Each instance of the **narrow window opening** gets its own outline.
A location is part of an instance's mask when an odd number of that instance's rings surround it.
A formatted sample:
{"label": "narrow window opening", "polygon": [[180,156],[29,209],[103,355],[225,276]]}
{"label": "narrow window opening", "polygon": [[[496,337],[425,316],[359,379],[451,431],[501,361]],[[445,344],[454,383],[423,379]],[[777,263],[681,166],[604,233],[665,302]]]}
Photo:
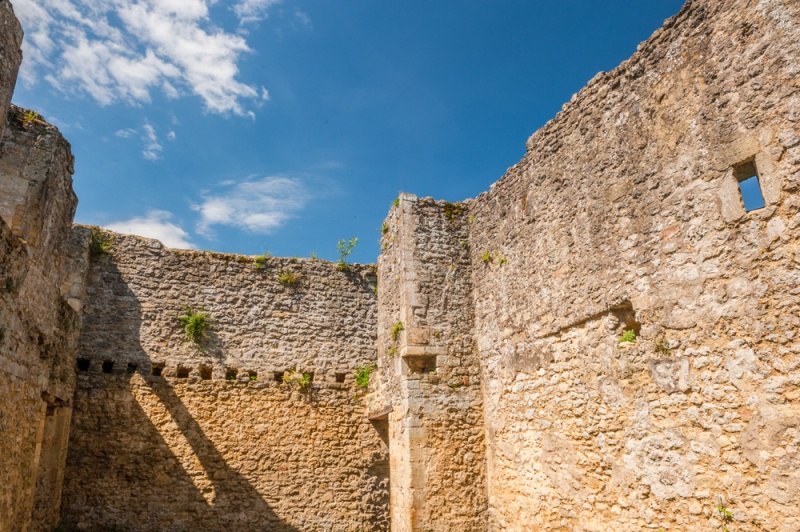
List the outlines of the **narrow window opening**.
{"label": "narrow window opening", "polygon": [[258,379],[258,375],[257,371],[248,371],[248,377],[250,381],[257,381]]}
{"label": "narrow window opening", "polygon": [[162,363],[158,365],[153,365],[151,369],[151,374],[156,377],[160,377],[162,376],[162,372],[164,367]]}
{"label": "narrow window opening", "polygon": [[128,363],[126,369],[126,373],[129,375],[136,373],[137,365],[133,363]]}
{"label": "narrow window opening", "polygon": [[211,380],[212,378],[212,368],[203,366],[199,368],[199,372],[201,380]]}
{"label": "narrow window opening", "polygon": [[277,371],[273,373],[273,377],[275,382],[281,383],[283,382],[284,372],[280,371],[281,372]]}
{"label": "narrow window opening", "polygon": [[227,369],[226,372],[226,380],[227,380],[231,381],[236,380],[238,374],[238,370],[234,369]]}
{"label": "narrow window opening", "polygon": [[335,379],[337,383],[344,383],[346,375],[345,373],[336,373],[335,375]]}
{"label": "narrow window opening", "polygon": [[91,363],[92,362],[88,359],[78,359],[77,362],[77,367],[79,371],[81,371],[85,372],[89,370]]}
{"label": "narrow window opening", "polygon": [[112,361],[104,361],[102,364],[102,372],[108,374],[112,372],[114,366],[114,362]]}
{"label": "narrow window opening", "polygon": [[183,367],[178,367],[177,370],[177,375],[176,373],[177,378],[184,379],[189,377],[189,372],[191,371],[187,368]]}
{"label": "narrow window opening", "polygon": [[762,193],[757,169],[754,161],[749,161],[739,165],[734,168],[734,174],[738,183],[740,192],[746,212],[759,209],[764,208],[765,204]]}

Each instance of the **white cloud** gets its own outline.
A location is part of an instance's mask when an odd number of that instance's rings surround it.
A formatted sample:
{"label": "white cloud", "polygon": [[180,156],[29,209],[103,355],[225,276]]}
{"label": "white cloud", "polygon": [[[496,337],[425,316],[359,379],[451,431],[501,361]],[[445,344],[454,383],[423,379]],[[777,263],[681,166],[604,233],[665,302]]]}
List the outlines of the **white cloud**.
{"label": "white cloud", "polygon": [[121,138],[129,138],[137,133],[137,130],[132,128],[124,128],[126,129],[121,129],[115,132],[114,135]]}
{"label": "white cloud", "polygon": [[175,131],[170,130],[167,135],[167,139],[170,141],[174,141],[176,139],[176,135]]}
{"label": "white cloud", "polygon": [[295,17],[301,24],[307,28],[312,28],[312,23],[310,18],[307,13],[297,8],[294,13]]}
{"label": "white cloud", "polygon": [[143,139],[145,146],[142,153],[145,158],[152,161],[159,159],[160,153],[163,149],[163,147],[159,142],[154,128],[149,123],[145,123],[143,127]]}
{"label": "white cloud", "polygon": [[216,225],[224,225],[236,227],[254,233],[267,233],[279,227],[307,204],[311,196],[305,184],[297,178],[271,176],[255,180],[250,180],[226,186],[230,189],[218,194],[205,193],[203,202],[191,207],[200,213],[201,219],[197,226],[197,231],[206,236],[213,236],[212,227]]}
{"label": "white cloud", "polygon": [[[213,24],[208,11],[214,0],[15,0],[14,6],[26,33],[23,45],[24,59],[20,77],[25,81],[33,84],[40,75],[60,90],[86,92],[102,105],[123,102],[137,104],[149,102],[154,91],[161,91],[171,99],[190,93],[200,96],[209,112],[250,116],[243,102],[263,96],[258,89],[238,80],[240,57],[251,50],[242,36],[225,32]],[[233,8],[242,23],[256,21],[266,16],[267,10],[277,0],[240,0]]]}
{"label": "white cloud", "polygon": [[257,22],[267,17],[268,8],[281,2],[283,0],[239,0],[233,7],[234,12],[239,19],[240,24],[244,24]]}
{"label": "white cloud", "polygon": [[114,222],[104,226],[108,229],[119,233],[132,234],[159,240],[165,245],[172,248],[189,249],[196,249],[195,245],[189,240],[190,236],[185,230],[170,221],[173,215],[169,211],[157,210],[152,210],[142,217],[135,217],[124,221]]}

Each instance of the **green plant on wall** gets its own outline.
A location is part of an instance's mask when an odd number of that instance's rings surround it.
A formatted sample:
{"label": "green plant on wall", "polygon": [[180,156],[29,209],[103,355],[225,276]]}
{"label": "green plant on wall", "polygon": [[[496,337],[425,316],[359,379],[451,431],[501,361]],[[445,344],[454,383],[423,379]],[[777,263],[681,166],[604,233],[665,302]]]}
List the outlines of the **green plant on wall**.
{"label": "green plant on wall", "polygon": [[398,207],[400,203],[400,198],[398,197],[394,199],[392,203],[392,207]]}
{"label": "green plant on wall", "polygon": [[381,233],[382,235],[387,233],[389,231],[390,227],[388,223],[384,222],[381,227]]}
{"label": "green plant on wall", "polygon": [[359,387],[366,389],[369,385],[370,375],[372,371],[376,369],[374,362],[365,366],[361,366],[357,367],[354,374],[356,383]]}
{"label": "green plant on wall", "polygon": [[262,255],[257,255],[254,259],[254,269],[263,269],[266,265],[267,260],[271,255],[270,251],[265,251]]}
{"label": "green plant on wall", "polygon": [[290,287],[298,285],[302,276],[302,273],[287,270],[281,271],[278,275],[278,280],[282,286]]}
{"label": "green plant on wall", "polygon": [[201,310],[195,310],[185,304],[183,310],[183,314],[179,316],[180,323],[184,330],[186,338],[197,346],[207,336],[207,333],[210,328],[210,318],[209,314]]}
{"label": "green plant on wall", "polygon": [[445,202],[443,209],[443,213],[450,223],[455,223],[458,218],[465,210],[464,205]]}
{"label": "green plant on wall", "polygon": [[299,372],[295,369],[293,369],[283,375],[283,382],[295,386],[297,386],[300,391],[308,391],[311,389],[312,375],[309,373],[303,373]]}
{"label": "green plant on wall", "polygon": [[26,129],[30,125],[36,123],[42,123],[43,121],[40,116],[37,112],[28,110],[23,115],[22,120],[22,124]]}
{"label": "green plant on wall", "polygon": [[106,254],[111,254],[114,240],[112,236],[108,234],[98,227],[93,227],[91,230],[91,237],[89,247],[91,256],[98,256]]}
{"label": "green plant on wall", "polygon": [[494,259],[494,254],[490,251],[488,250],[483,252],[480,256],[480,260],[486,264],[492,263]]}
{"label": "green plant on wall", "polygon": [[341,271],[349,271],[349,266],[348,259],[358,242],[358,237],[354,237],[348,240],[341,240],[337,242],[338,253],[337,268]]}
{"label": "green plant on wall", "polygon": [[670,349],[668,340],[662,336],[654,341],[653,346],[655,353],[662,355],[669,355],[671,351]]}
{"label": "green plant on wall", "polygon": [[635,330],[631,329],[624,331],[620,338],[620,343],[627,342],[631,343],[635,343],[636,341],[636,334]]}
{"label": "green plant on wall", "polygon": [[719,501],[718,505],[717,510],[721,523],[721,529],[725,532],[730,532],[728,525],[732,523],[733,519],[733,515],[731,511],[725,506],[724,499],[719,495]]}
{"label": "green plant on wall", "polygon": [[403,322],[398,320],[393,326],[391,330],[391,337],[393,342],[397,342],[399,338],[400,334],[404,329]]}

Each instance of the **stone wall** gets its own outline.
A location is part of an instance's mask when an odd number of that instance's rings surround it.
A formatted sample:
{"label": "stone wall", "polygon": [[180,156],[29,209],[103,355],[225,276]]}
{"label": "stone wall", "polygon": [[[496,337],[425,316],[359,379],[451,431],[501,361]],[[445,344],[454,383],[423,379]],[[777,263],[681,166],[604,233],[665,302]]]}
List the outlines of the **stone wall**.
{"label": "stone wall", "polygon": [[[81,292],[80,277],[81,255],[71,255],[70,228],[77,201],[72,190],[72,158],[69,145],[55,128],[42,121],[24,122],[23,110],[11,106],[0,149],[0,406],[0,531],[43,530],[52,528],[58,523],[60,494],[75,377],[73,369],[79,322],[77,311],[66,301],[70,292],[79,297]],[[6,15],[7,3],[0,3],[0,14]],[[14,26],[7,20],[1,20],[3,27]]]}
{"label": "stone wall", "polygon": [[[795,369],[800,365],[798,228],[800,213],[800,4],[790,0],[698,0],[689,3],[616,71],[599,74],[549,123],[529,139],[524,159],[470,205],[475,332],[482,365],[487,446],[490,526],[497,530],[707,530],[721,527],[720,501],[732,514],[731,530],[800,530],[800,388]],[[755,163],[766,206],[746,213],[738,188],[737,168],[749,162]],[[619,344],[625,330],[637,331],[636,343]]]}
{"label": "stone wall", "polygon": [[468,219],[464,205],[433,201],[403,194],[385,222],[382,240],[383,251],[379,260],[378,369],[369,399],[371,418],[384,418],[388,424],[392,475],[391,498],[391,530],[487,530],[487,507],[480,371],[473,338],[472,292],[468,246]]}
{"label": "stone wall", "polygon": [[[388,457],[383,435],[367,419],[362,394],[354,381],[354,370],[374,359],[376,319],[375,274],[370,267],[355,265],[343,273],[330,263],[315,260],[266,258],[261,265],[251,257],[166,249],[157,241],[114,234],[110,254],[95,254],[89,274],[78,358],[78,383],[63,498],[63,523],[68,530],[122,529],[279,530],[385,530],[388,526]],[[198,344],[187,340],[179,320],[186,306],[208,314],[211,326],[207,337]],[[281,273],[300,274],[297,284],[281,284]],[[314,376],[306,391],[296,381],[303,373]]]}
{"label": "stone wall", "polygon": [[73,160],[69,145],[56,129],[38,116],[10,104],[21,58],[22,30],[8,0],[0,1],[0,450],[0,531],[51,530],[57,525],[75,378],[73,368],[78,335],[79,318],[74,306],[82,294],[82,269],[85,253],[72,247],[71,225],[77,202],[72,186]]}

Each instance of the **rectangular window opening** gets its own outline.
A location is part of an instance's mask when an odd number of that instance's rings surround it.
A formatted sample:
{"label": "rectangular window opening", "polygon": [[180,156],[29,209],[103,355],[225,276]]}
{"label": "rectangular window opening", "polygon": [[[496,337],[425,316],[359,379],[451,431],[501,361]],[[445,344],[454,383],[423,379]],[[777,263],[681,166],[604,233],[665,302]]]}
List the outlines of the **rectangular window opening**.
{"label": "rectangular window opening", "polygon": [[337,383],[344,383],[346,375],[345,373],[336,373],[335,375],[335,379]]}
{"label": "rectangular window opening", "polygon": [[277,371],[273,373],[273,377],[275,382],[282,383],[283,381],[284,373],[286,372],[281,371]]}
{"label": "rectangular window opening", "polygon": [[163,364],[152,365],[151,372],[152,376],[159,377],[161,377],[164,366]]}
{"label": "rectangular window opening", "polygon": [[137,365],[133,363],[128,363],[126,369],[126,373],[129,375],[136,373]]}
{"label": "rectangular window opening", "polygon": [[250,381],[257,381],[258,379],[258,375],[257,371],[251,371],[253,370],[249,371],[248,372],[248,377]]}
{"label": "rectangular window opening", "polygon": [[177,375],[176,373],[177,378],[184,379],[189,377],[190,370],[188,368],[182,367],[178,367],[177,370]]}
{"label": "rectangular window opening", "polygon": [[81,371],[85,372],[89,370],[91,363],[92,362],[88,359],[77,359],[77,367],[79,371]]}
{"label": "rectangular window opening", "polygon": [[734,174],[739,186],[740,193],[744,204],[745,210],[748,212],[759,209],[764,208],[765,204],[762,193],[758,174],[755,162],[751,160],[736,166],[734,169]]}
{"label": "rectangular window opening", "polygon": [[104,361],[102,364],[102,372],[105,373],[110,374],[112,371],[114,366],[114,362],[112,361]]}
{"label": "rectangular window opening", "polygon": [[212,368],[203,366],[199,368],[199,372],[201,380],[211,380],[212,378]]}
{"label": "rectangular window opening", "polygon": [[437,368],[435,355],[427,355],[423,356],[419,356],[407,357],[404,359],[409,370],[413,374],[424,374],[434,372]]}
{"label": "rectangular window opening", "polygon": [[238,370],[230,368],[226,370],[226,380],[228,380],[232,381],[237,379],[238,371]]}

